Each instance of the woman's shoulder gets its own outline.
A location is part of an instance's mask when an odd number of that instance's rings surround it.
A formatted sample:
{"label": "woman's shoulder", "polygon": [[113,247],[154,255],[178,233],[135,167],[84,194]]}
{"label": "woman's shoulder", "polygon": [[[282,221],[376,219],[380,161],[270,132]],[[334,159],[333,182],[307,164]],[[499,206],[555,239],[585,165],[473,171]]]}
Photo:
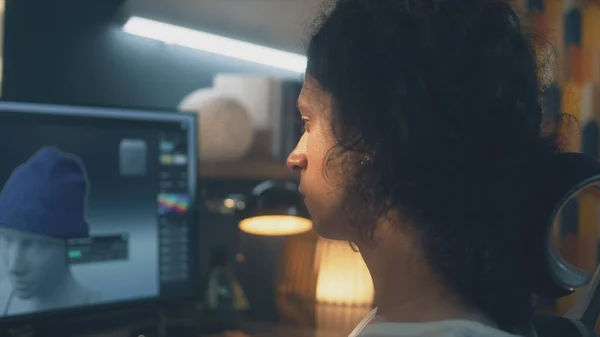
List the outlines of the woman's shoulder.
{"label": "woman's shoulder", "polygon": [[399,323],[385,322],[373,323],[363,330],[359,337],[519,337],[516,335],[510,334],[498,329],[484,325],[475,321],[457,320],[422,323]]}

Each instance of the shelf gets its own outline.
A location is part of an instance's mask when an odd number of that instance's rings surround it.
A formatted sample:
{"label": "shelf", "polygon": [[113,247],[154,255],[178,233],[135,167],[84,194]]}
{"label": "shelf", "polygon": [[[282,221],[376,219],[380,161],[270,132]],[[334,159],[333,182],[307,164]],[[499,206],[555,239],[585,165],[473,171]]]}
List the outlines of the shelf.
{"label": "shelf", "polygon": [[285,163],[281,163],[265,161],[256,161],[243,160],[232,162],[209,162],[199,161],[199,176],[203,179],[254,179],[258,180],[263,179],[273,179],[277,180],[290,179],[298,179],[299,175],[288,170]]}

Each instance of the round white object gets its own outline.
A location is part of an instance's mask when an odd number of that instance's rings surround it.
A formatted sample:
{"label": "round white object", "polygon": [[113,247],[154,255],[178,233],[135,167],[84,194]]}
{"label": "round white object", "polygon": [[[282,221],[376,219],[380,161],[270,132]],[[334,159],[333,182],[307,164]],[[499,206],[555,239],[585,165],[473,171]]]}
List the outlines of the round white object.
{"label": "round white object", "polygon": [[248,108],[255,124],[254,125],[257,130],[273,131],[274,115],[278,113],[281,109],[282,85],[282,79],[260,75],[244,74],[236,74],[220,73],[215,76],[213,82],[213,88],[221,93],[234,98],[238,100]]}
{"label": "round white object", "polygon": [[254,128],[252,118],[246,107],[240,102],[234,98],[221,94],[211,88],[197,90],[186,96],[179,105],[179,110],[198,113],[198,140],[199,156],[201,160],[212,161],[232,161],[242,158],[250,149],[254,140]]}

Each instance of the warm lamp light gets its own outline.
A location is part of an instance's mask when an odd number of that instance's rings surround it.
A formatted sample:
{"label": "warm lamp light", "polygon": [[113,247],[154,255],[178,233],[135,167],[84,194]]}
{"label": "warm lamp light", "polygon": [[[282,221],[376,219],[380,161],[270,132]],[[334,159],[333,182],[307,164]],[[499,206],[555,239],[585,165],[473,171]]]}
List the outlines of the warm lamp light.
{"label": "warm lamp light", "polygon": [[374,289],[371,276],[360,254],[352,249],[347,241],[336,241],[319,238],[316,245],[315,260],[315,265],[318,270],[316,289],[316,308],[315,327],[320,330],[325,330],[350,332],[356,324],[372,310],[374,299]]}
{"label": "warm lamp light", "polygon": [[300,217],[287,215],[266,215],[262,216],[257,216],[242,220],[239,225],[240,230],[249,234],[271,236],[290,235],[302,233],[312,229],[312,222],[308,219]]}
{"label": "warm lamp light", "polygon": [[315,328],[319,331],[333,331],[341,333],[349,333],[360,320],[366,316],[373,306],[374,300],[374,289],[370,274],[360,254],[352,250],[348,242],[327,240],[319,237],[313,232],[289,237],[285,246],[279,270],[277,284],[277,305],[282,321],[289,324],[305,327]]}
{"label": "warm lamp light", "polygon": [[246,201],[244,210],[239,213],[241,219],[239,225],[240,230],[247,233],[256,235],[277,236],[281,236],[297,234],[306,232],[312,230],[312,225],[300,194],[298,193],[296,184],[288,182],[284,182],[266,181],[256,186]]}
{"label": "warm lamp light", "polygon": [[250,196],[246,197],[245,208],[239,212],[241,220],[238,226],[242,232],[264,236],[287,236],[277,278],[277,307],[280,318],[283,322],[300,326],[307,326],[323,331],[349,332],[372,309],[374,300],[374,288],[370,274],[360,254],[352,249],[348,242],[323,239],[311,232],[312,224],[295,183],[267,181],[255,187]]}
{"label": "warm lamp light", "polygon": [[372,280],[369,272],[360,254],[352,250],[348,242],[342,241],[336,241],[319,238],[317,242],[315,258],[315,264],[318,268],[318,272],[316,292],[317,303],[341,305],[373,307],[374,291]]}

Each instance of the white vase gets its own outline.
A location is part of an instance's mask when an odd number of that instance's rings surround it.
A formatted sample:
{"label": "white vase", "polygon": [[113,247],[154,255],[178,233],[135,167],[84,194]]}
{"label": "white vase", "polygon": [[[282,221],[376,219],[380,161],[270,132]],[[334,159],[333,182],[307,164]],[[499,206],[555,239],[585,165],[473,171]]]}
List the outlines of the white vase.
{"label": "white vase", "polygon": [[258,133],[268,135],[269,141],[268,155],[273,159],[280,157],[282,142],[281,112],[282,108],[282,87],[283,79],[279,78],[258,75],[246,74],[237,74],[219,73],[214,78],[213,85],[214,89],[220,93],[233,97],[246,106],[253,120],[255,129]]}
{"label": "white vase", "polygon": [[254,130],[253,121],[247,107],[237,99],[225,94],[219,93],[212,88],[197,90],[187,95],[181,102],[178,107],[180,111],[194,112],[198,114],[198,146],[200,159],[206,161],[235,161],[245,156],[252,146],[254,139]]}

